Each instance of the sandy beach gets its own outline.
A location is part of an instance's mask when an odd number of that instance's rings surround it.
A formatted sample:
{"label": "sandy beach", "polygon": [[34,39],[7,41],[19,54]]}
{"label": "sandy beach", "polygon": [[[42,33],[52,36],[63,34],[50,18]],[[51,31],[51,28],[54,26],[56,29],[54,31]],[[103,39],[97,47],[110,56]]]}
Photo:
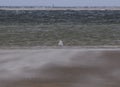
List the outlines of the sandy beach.
{"label": "sandy beach", "polygon": [[30,49],[0,49],[0,87],[119,87],[120,85],[120,62],[119,64],[120,58],[120,48],[116,49],[96,48],[98,49],[92,48],[85,48],[77,49],[69,48],[64,48],[58,49],[60,48],[52,49],[48,48],[44,49],[32,49],[28,48]]}

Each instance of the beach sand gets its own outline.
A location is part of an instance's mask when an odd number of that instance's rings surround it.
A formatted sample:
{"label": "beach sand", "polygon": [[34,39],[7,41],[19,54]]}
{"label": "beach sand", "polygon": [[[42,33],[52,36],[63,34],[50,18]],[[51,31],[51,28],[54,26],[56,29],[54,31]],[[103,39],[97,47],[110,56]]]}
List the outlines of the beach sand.
{"label": "beach sand", "polygon": [[0,87],[120,87],[120,49],[115,49],[97,48],[99,49],[91,48],[86,48],[76,49],[68,48],[70,49],[65,48],[57,49],[50,49],[45,48],[47,49],[0,49]]}

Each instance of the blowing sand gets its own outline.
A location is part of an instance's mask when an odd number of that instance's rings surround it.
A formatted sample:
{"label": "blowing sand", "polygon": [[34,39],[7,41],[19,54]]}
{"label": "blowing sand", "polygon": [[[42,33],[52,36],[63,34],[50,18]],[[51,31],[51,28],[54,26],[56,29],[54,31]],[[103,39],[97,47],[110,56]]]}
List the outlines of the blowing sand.
{"label": "blowing sand", "polygon": [[82,49],[84,48],[78,49],[66,49],[62,48],[64,49],[0,49],[0,87],[120,87],[120,49]]}

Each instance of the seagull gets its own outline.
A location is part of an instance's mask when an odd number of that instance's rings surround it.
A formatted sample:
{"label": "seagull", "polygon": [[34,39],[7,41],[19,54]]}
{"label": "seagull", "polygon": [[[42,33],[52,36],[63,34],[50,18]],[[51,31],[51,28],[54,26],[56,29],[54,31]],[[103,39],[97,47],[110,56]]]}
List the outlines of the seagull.
{"label": "seagull", "polygon": [[59,39],[58,46],[63,46],[63,42],[64,41],[60,40]]}

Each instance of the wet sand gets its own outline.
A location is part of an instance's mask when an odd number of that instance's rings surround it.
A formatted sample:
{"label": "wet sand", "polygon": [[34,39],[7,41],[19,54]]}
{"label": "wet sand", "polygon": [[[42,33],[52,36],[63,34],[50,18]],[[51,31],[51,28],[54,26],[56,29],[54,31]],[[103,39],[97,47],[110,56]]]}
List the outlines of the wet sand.
{"label": "wet sand", "polygon": [[120,87],[120,49],[102,49],[104,48],[96,49],[92,48],[86,49],[83,48],[79,49],[68,49],[62,48],[64,49],[0,49],[0,87]]}

